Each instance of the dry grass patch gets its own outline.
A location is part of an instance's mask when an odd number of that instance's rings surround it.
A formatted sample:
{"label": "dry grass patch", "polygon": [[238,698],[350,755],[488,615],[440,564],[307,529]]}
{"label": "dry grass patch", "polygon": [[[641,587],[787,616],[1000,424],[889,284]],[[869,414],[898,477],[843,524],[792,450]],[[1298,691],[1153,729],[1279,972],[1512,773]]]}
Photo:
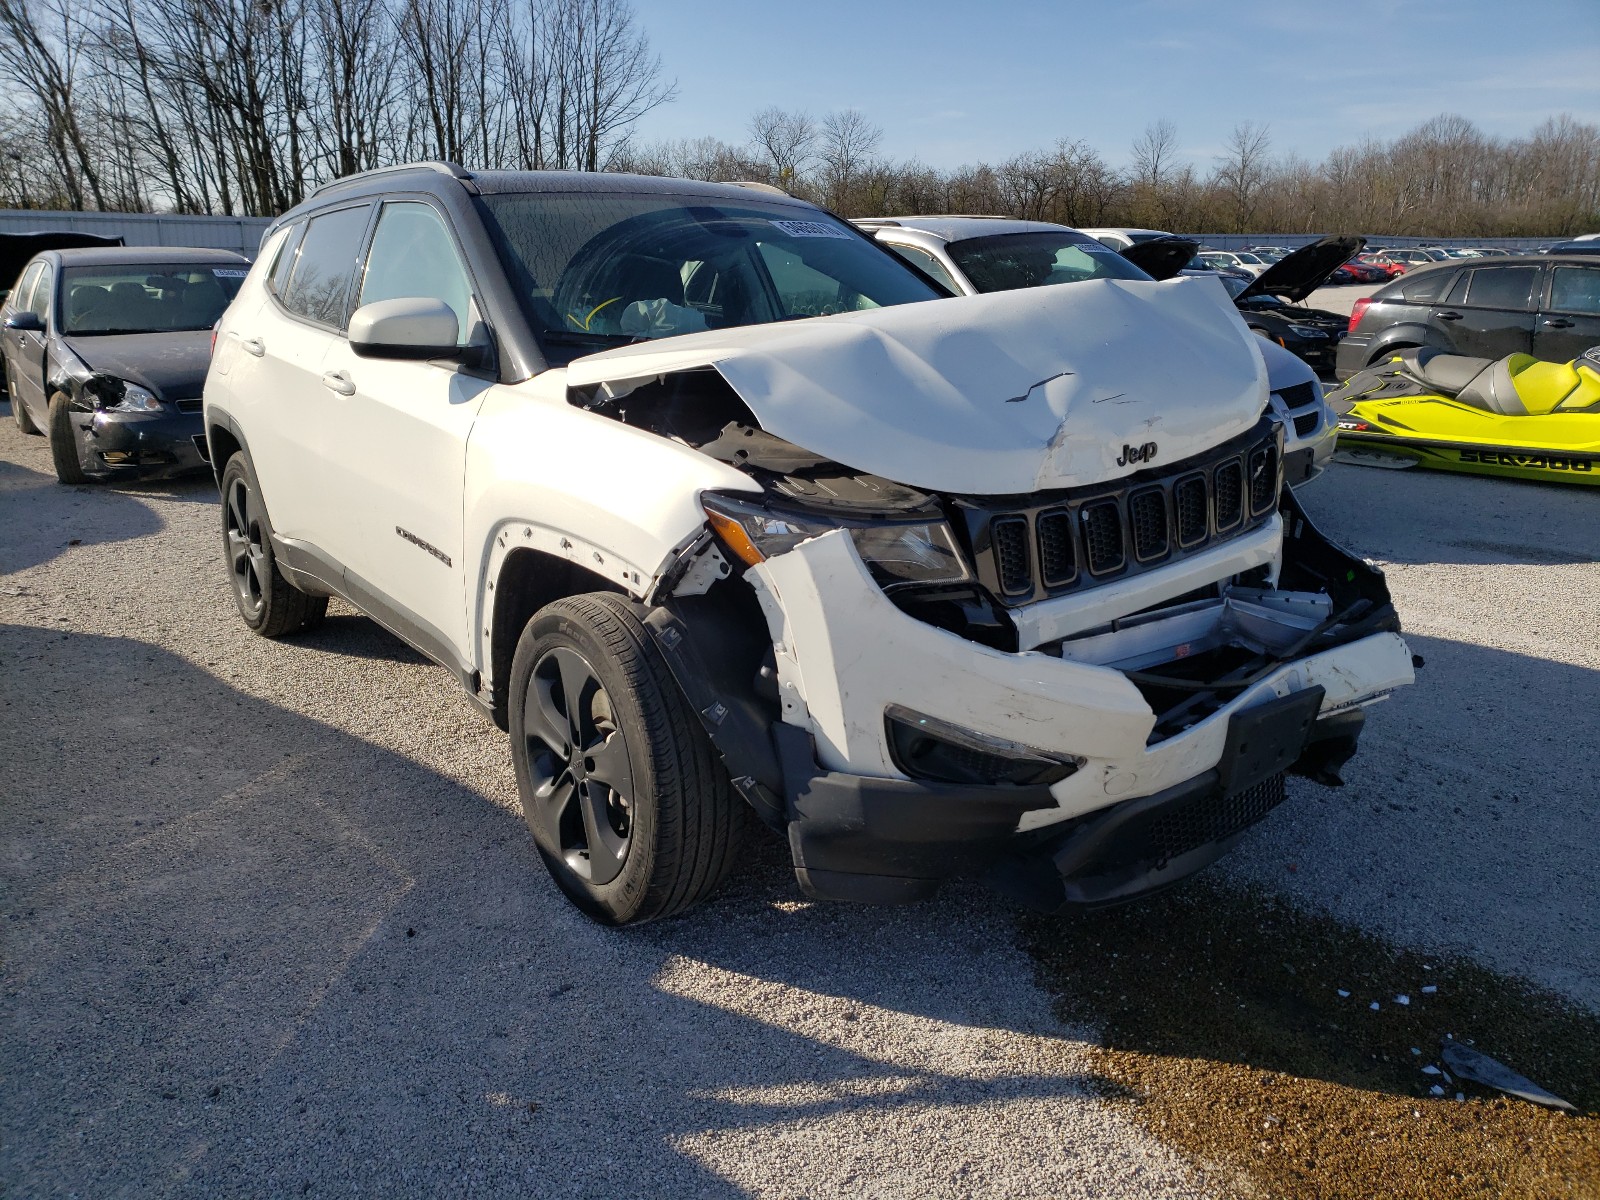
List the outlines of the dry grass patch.
{"label": "dry grass patch", "polygon": [[[1145,903],[1083,915],[1026,918],[1027,940],[1065,1017],[1104,1027],[1104,1047],[1094,1053],[1112,1103],[1127,1105],[1148,1129],[1195,1159],[1222,1169],[1240,1196],[1305,1200],[1493,1198],[1600,1198],[1600,1017],[1465,960],[1407,951],[1327,917],[1307,914],[1267,895],[1202,880]],[[1439,1046],[1450,1035],[1494,1057],[1583,1110],[1572,1117],[1422,1070],[1440,1066]]]}

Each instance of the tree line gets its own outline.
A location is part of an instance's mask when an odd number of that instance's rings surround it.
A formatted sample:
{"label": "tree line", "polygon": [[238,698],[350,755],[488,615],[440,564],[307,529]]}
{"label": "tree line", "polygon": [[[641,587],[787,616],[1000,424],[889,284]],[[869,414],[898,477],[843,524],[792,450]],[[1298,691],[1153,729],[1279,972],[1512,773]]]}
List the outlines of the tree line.
{"label": "tree line", "polygon": [[618,169],[710,180],[751,180],[772,183],[850,217],[954,213],[1003,214],[1076,226],[1128,226],[1215,233],[1352,231],[1404,236],[1560,236],[1600,229],[1600,127],[1562,115],[1548,118],[1524,138],[1501,139],[1486,134],[1460,115],[1438,115],[1392,141],[1370,140],[1333,151],[1321,164],[1273,153],[1270,127],[1250,121],[1236,126],[1209,167],[1184,160],[1180,153],[1177,127],[1166,119],[1152,124],[1132,143],[1127,167],[1114,169],[1087,141],[1062,139],[1049,149],[1029,151],[998,161],[942,170],[914,161],[896,162],[879,153],[882,131],[854,110],[813,117],[803,112],[769,108],[751,118],[748,141],[735,145],[711,137],[619,147],[611,164]]}
{"label": "tree line", "polygon": [[605,165],[638,118],[674,95],[627,0],[0,0],[0,75],[12,102],[0,125],[0,199],[9,206],[262,215],[284,211],[322,181],[365,169],[420,159],[444,159],[496,168],[597,170]]}
{"label": "tree line", "polygon": [[702,179],[769,182],[851,217],[955,212],[1004,214],[1080,226],[1123,225],[1212,232],[1310,233],[1336,230],[1420,236],[1558,236],[1600,228],[1600,126],[1554,115],[1522,138],[1494,138],[1460,116],[1438,115],[1400,137],[1338,148],[1319,163],[1275,153],[1268,125],[1240,123],[1209,163],[1186,160],[1173,122],[1154,122],[1130,147],[1126,166],[1114,167],[1083,138],[949,170],[882,154],[882,130],[854,109],[820,115],[772,106],[754,115],[742,143],[706,137],[645,144],[634,136],[638,120],[676,94],[627,0],[0,0],[0,83],[12,102],[0,117],[0,206],[263,215],[290,208],[321,181],[396,162],[440,158],[485,168],[619,170]]}

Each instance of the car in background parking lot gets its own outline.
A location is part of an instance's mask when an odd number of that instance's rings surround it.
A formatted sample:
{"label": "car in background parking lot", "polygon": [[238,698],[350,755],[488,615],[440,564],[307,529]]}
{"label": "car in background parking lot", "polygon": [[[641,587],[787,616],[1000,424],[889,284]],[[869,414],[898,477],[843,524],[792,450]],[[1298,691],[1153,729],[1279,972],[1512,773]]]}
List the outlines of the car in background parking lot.
{"label": "car in background parking lot", "polygon": [[1570,361],[1600,342],[1600,262],[1591,256],[1528,255],[1488,260],[1455,260],[1410,273],[1354,304],[1346,337],[1338,347],[1336,374],[1340,380],[1402,350],[1421,347],[1472,357],[1497,358],[1523,352],[1548,361]]}
{"label": "car in background parking lot", "polygon": [[1567,254],[1600,255],[1600,241],[1592,238],[1586,238],[1560,242],[1540,249],[1539,254]]}
{"label": "car in background parking lot", "polygon": [[250,264],[243,256],[224,250],[146,246],[52,250],[40,253],[26,266],[0,311],[0,348],[14,420],[24,433],[47,433],[57,478],[63,483],[82,483],[91,478],[166,476],[205,468],[201,394],[211,351],[211,331],[246,276]]}

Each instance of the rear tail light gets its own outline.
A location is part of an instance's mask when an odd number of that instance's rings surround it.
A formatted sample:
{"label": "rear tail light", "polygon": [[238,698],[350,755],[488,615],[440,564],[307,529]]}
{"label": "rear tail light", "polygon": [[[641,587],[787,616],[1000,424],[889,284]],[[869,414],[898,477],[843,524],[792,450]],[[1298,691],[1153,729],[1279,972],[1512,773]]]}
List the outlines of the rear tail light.
{"label": "rear tail light", "polygon": [[1371,297],[1364,297],[1356,300],[1351,311],[1348,328],[1348,332],[1354,332],[1367,309],[1373,301]]}

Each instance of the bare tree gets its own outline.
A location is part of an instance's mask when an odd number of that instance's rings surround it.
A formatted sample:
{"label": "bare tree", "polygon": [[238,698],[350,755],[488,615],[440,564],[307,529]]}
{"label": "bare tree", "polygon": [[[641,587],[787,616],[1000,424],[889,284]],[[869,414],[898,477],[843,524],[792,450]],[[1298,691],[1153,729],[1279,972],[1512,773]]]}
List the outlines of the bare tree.
{"label": "bare tree", "polygon": [[1132,177],[1135,182],[1151,188],[1158,188],[1174,168],[1178,146],[1176,125],[1164,118],[1148,126],[1132,146],[1133,158]]}
{"label": "bare tree", "polygon": [[1246,121],[1236,126],[1225,143],[1226,153],[1219,157],[1215,181],[1225,193],[1232,207],[1232,218],[1237,229],[1248,229],[1255,212],[1258,197],[1267,178],[1270,167],[1268,155],[1271,143],[1269,126]]}
{"label": "bare tree", "polygon": [[759,112],[751,119],[750,132],[753,143],[770,165],[772,181],[777,185],[791,191],[797,180],[813,159],[818,137],[818,127],[808,114],[769,107]]}
{"label": "bare tree", "polygon": [[818,136],[816,157],[819,164],[823,198],[828,207],[841,211],[852,208],[851,192],[858,179],[873,166],[876,153],[882,139],[882,130],[857,110],[851,109],[828,114],[824,119]]}

